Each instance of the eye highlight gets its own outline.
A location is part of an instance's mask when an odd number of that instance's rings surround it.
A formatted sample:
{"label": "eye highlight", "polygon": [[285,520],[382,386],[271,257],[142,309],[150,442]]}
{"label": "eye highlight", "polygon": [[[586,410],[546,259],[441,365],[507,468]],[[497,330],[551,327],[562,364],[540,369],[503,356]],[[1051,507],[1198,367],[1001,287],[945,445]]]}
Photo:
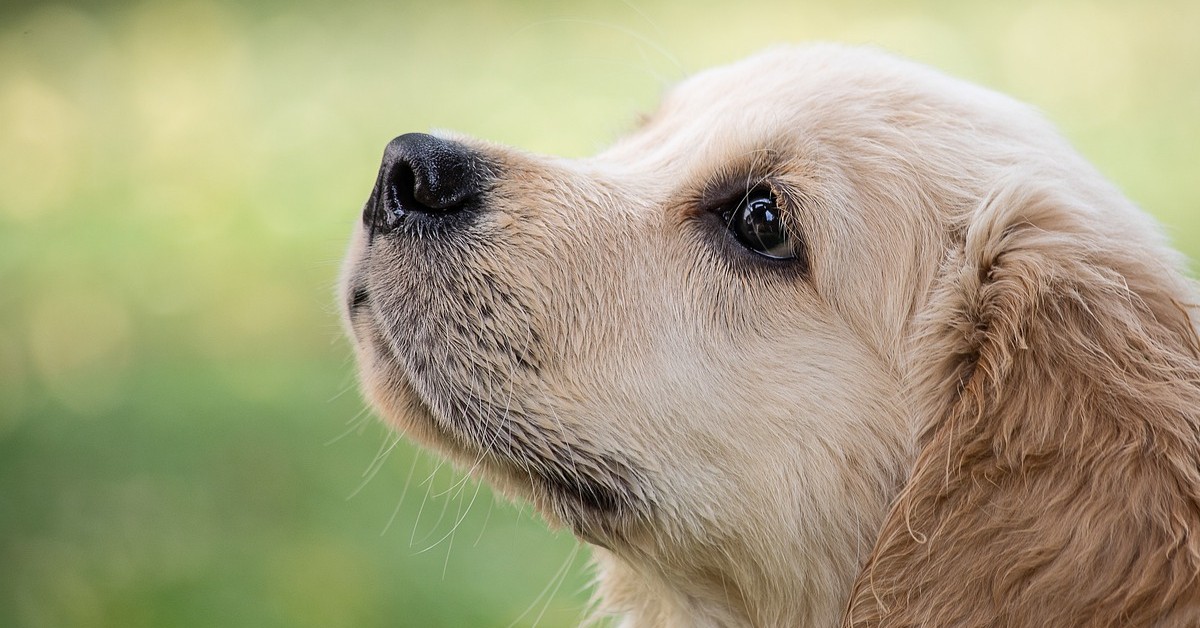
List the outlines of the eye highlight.
{"label": "eye highlight", "polygon": [[783,224],[782,213],[772,192],[765,188],[755,188],[746,194],[737,202],[723,208],[721,213],[728,229],[744,247],[766,258],[778,260],[795,259],[796,253],[791,238]]}

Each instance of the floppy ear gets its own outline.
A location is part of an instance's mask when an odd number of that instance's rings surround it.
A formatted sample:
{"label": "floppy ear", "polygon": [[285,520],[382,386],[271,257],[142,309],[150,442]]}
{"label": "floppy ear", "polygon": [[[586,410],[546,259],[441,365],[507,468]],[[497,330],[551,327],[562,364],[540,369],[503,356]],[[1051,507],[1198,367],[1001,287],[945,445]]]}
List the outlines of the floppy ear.
{"label": "floppy ear", "polygon": [[1200,351],[1189,313],[1190,285],[1170,265],[1169,254],[1146,229],[1126,212],[1096,210],[1054,185],[1030,185],[1031,176],[1017,176],[1002,184],[967,221],[964,237],[947,258],[914,341],[921,370],[911,389],[915,412],[923,421],[915,466],[882,527],[873,550],[854,585],[844,626],[959,626],[1200,625]]}

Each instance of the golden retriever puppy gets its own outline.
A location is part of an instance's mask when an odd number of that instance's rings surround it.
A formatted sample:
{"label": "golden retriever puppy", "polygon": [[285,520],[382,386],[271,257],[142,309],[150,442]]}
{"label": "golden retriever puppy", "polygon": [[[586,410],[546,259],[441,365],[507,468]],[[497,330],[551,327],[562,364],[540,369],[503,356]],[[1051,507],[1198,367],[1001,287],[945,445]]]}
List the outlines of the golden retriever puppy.
{"label": "golden retriever puppy", "polygon": [[350,247],[341,294],[366,396],[394,426],[594,545],[601,614],[619,616],[622,626],[1200,626],[1200,347],[1190,315],[1194,291],[1152,221],[1099,175],[1034,111],[1003,96],[871,50],[820,45],[776,50],[698,75],[675,88],[642,126],[596,157],[576,161],[540,156],[463,137],[408,134],[391,141]]}

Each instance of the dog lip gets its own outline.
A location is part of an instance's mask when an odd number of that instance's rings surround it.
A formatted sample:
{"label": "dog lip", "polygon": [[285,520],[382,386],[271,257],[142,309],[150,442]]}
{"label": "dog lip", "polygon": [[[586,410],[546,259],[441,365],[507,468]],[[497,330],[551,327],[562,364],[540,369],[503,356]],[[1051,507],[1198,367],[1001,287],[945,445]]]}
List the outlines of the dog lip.
{"label": "dog lip", "polygon": [[365,286],[358,286],[350,289],[350,296],[348,304],[349,311],[353,313],[370,304],[370,295]]}

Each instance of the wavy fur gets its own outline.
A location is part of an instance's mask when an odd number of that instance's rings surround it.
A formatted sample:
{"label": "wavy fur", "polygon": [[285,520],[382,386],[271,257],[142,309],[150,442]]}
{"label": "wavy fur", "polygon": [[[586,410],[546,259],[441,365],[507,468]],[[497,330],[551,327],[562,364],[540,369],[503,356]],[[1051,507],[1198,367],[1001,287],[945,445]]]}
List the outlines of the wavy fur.
{"label": "wavy fur", "polygon": [[934,290],[917,348],[928,366],[914,390],[924,418],[917,461],[855,585],[844,626],[1200,626],[1200,355],[1182,280],[1145,250],[1088,224],[1088,208],[1034,172],[1017,172],[997,188],[965,225],[965,240],[946,260],[947,271]]}

